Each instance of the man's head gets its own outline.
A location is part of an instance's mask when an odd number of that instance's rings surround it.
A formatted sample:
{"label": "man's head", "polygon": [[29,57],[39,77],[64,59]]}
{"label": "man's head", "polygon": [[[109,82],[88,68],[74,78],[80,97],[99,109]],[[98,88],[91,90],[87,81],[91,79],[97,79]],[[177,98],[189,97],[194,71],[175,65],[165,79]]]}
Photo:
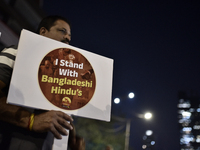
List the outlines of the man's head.
{"label": "man's head", "polygon": [[71,27],[69,22],[66,18],[59,16],[49,16],[45,18],[44,18],[40,23],[37,30],[37,33],[46,37],[59,41],[69,44],[69,43],[71,39]]}

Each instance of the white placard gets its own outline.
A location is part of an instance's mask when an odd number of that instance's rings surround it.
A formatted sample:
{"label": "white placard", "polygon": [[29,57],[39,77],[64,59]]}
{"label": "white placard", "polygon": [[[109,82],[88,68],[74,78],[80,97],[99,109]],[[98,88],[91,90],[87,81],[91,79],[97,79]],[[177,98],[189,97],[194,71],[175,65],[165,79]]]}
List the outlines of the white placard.
{"label": "white placard", "polygon": [[[90,118],[106,121],[110,121],[111,105],[112,80],[113,72],[113,59],[112,59],[95,54],[82,49],[71,46],[36,34],[26,30],[22,30],[18,47],[18,51],[15,63],[8,96],[7,102],[12,104],[34,108],[49,110],[59,110],[69,114]],[[83,57],[87,59],[90,64],[91,65],[95,75],[95,89],[91,98],[87,104],[83,104],[83,107],[81,102],[77,102],[77,107],[80,103],[80,108],[76,109],[69,110],[58,107],[45,97],[44,91],[41,90],[41,86],[39,83],[42,79],[38,77],[39,71],[45,57],[47,57],[49,53],[55,50],[59,51],[60,48],[70,49],[74,52],[80,53]],[[84,92],[84,85],[90,82],[93,87],[94,82],[83,80],[82,79],[79,83],[77,78],[76,82],[76,86],[80,89],[75,89],[77,93],[81,92],[73,97],[81,98]],[[85,64],[80,61],[80,58],[78,63],[79,67],[79,71],[86,71],[85,69],[81,70]],[[54,89],[49,89],[54,92],[56,87],[61,88],[63,87],[54,82]],[[61,70],[64,63],[58,62],[65,59],[56,60]],[[80,73],[78,72],[72,73],[71,72],[71,76],[78,75],[80,80]],[[69,75],[65,78],[63,74],[63,79],[65,79],[65,85],[67,83]],[[70,91],[66,90],[66,94]],[[57,93],[53,95],[58,95],[58,91]],[[73,58],[77,54],[74,54]]]}

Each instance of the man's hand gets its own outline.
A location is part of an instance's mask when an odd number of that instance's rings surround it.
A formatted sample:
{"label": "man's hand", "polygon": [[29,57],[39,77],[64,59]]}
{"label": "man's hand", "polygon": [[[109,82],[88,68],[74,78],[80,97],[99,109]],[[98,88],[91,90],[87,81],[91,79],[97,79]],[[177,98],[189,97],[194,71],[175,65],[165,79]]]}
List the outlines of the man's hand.
{"label": "man's hand", "polygon": [[73,126],[73,130],[71,130],[69,136],[69,140],[68,144],[71,150],[85,150],[85,142],[83,138],[76,135],[75,127],[74,127],[72,123],[70,124]]}
{"label": "man's hand", "polygon": [[[74,120],[70,117],[70,116],[60,111],[49,111],[36,115],[35,116],[33,124],[33,131],[38,132],[45,132],[49,131],[52,132],[57,139],[61,139],[63,137],[60,135],[68,135],[66,129],[72,130],[73,128],[70,124],[69,122]],[[1,91],[1,87],[2,89],[5,85],[0,79],[0,120],[19,126],[25,128],[27,128],[30,115],[30,112],[29,112],[21,107],[20,106],[12,105],[6,103],[6,99],[7,99]]]}
{"label": "man's hand", "polygon": [[70,116],[60,111],[52,111],[54,110],[50,111],[36,115],[35,116],[34,122],[33,125],[33,131],[38,132],[44,132],[51,131],[57,139],[62,139],[62,136],[60,135],[68,135],[66,129],[72,130],[73,128],[70,124],[69,122],[74,120],[70,117]]}

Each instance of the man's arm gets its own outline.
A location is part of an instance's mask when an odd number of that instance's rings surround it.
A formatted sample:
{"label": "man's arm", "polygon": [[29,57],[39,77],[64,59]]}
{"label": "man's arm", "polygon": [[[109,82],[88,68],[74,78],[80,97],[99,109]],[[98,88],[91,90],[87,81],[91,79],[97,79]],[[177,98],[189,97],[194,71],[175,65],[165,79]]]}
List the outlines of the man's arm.
{"label": "man's arm", "polygon": [[[22,107],[8,104],[6,102],[7,98],[2,91],[2,89],[10,84],[10,79],[12,74],[12,70],[14,65],[15,57],[17,52],[16,48],[12,47],[3,50],[0,54],[0,120],[19,126],[23,128],[28,128],[29,120],[31,113]],[[59,139],[61,138],[61,134],[63,135],[67,135],[67,133],[65,129],[72,129],[72,127],[68,122],[68,121],[72,121],[72,118],[66,114],[62,112],[58,111],[49,111],[47,112],[35,115],[33,125],[32,127],[33,131],[38,132],[44,132],[51,131],[54,135],[55,137]]]}
{"label": "man's arm", "polygon": [[[54,135],[56,138],[60,139],[62,138],[61,135],[68,135],[68,134],[65,129],[69,129],[70,130],[74,128],[67,122],[69,121],[73,121],[73,119],[71,117],[64,113],[60,111],[49,111],[47,112],[36,115],[35,116],[34,122],[33,125],[33,131],[38,132],[44,132],[51,131]],[[0,120],[10,123],[23,128],[27,128],[28,127],[29,117],[32,114],[22,107],[8,104],[6,102],[7,97],[4,95],[2,91],[1,91],[4,86],[5,88],[5,83],[0,80]]]}

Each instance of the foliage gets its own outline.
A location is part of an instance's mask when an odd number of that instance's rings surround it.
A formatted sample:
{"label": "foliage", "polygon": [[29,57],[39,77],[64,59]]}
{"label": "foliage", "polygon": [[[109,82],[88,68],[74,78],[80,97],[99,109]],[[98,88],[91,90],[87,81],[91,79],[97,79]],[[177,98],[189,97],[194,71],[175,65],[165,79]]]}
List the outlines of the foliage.
{"label": "foliage", "polygon": [[[121,123],[111,120],[111,122],[98,121],[98,120],[82,118],[80,117],[73,117],[75,121],[74,122],[77,134],[84,138],[84,139],[86,143],[86,150],[105,150],[105,146],[108,145],[108,144],[113,146],[114,150],[122,150],[124,149],[125,133],[125,127],[126,123],[125,122]],[[117,130],[119,127],[120,125],[120,129],[118,132]]]}

